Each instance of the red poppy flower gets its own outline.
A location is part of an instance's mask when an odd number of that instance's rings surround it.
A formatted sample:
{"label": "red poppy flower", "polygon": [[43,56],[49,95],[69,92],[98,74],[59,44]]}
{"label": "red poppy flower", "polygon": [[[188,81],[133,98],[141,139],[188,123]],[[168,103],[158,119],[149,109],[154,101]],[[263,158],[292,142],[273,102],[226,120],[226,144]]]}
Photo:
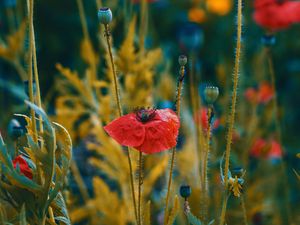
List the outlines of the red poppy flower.
{"label": "red poppy flower", "polygon": [[32,172],[28,165],[27,161],[20,155],[18,156],[13,160],[13,165],[15,169],[17,166],[17,164],[20,169],[20,173],[27,177],[27,178],[32,179],[33,177]]}
{"label": "red poppy flower", "polygon": [[121,145],[133,147],[138,150],[144,153],[149,154],[155,153],[170,149],[176,145],[177,141],[178,132],[180,125],[179,119],[175,113],[170,109],[163,109],[159,110],[149,109],[140,109],[135,113],[131,113],[116,119],[103,128],[107,133]]}
{"label": "red poppy flower", "polygon": [[256,23],[266,29],[271,31],[275,31],[287,28],[294,23],[300,23],[300,1],[278,0],[255,0],[254,5],[255,11],[253,17]]}
{"label": "red poppy flower", "polygon": [[250,155],[256,158],[273,159],[278,159],[282,158],[283,154],[283,152],[282,148],[278,142],[274,140],[268,141],[260,138],[256,140],[252,146],[250,151]]}
{"label": "red poppy flower", "polygon": [[265,104],[269,102],[274,96],[274,92],[272,86],[268,83],[266,82],[262,82],[257,90],[253,88],[248,88],[244,93],[245,98],[249,101],[253,103]]}
{"label": "red poppy flower", "polygon": [[[201,123],[201,127],[206,131],[208,128],[208,119],[207,110],[209,110],[205,107],[204,107],[196,114],[195,118],[195,122],[197,123]],[[213,117],[211,124],[212,122],[212,127],[213,129],[217,129],[220,123],[220,120],[218,119],[214,119]]]}

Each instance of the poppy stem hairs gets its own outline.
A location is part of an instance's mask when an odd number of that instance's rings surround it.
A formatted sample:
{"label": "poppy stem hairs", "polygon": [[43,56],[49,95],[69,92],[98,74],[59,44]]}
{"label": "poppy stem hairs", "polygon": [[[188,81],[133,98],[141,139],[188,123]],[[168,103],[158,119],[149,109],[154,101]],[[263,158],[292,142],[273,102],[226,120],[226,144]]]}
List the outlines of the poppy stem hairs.
{"label": "poppy stem hairs", "polygon": [[[105,35],[110,59],[112,71],[113,71],[113,79],[114,89],[115,99],[117,104],[119,117],[121,117],[123,113],[122,111],[119,92],[117,78],[114,61],[113,58],[111,45],[110,40],[110,34],[109,25],[108,25],[112,20],[112,13],[110,9],[108,8],[100,8],[98,12],[98,16],[100,23],[104,25],[105,29]],[[136,200],[135,193],[134,182],[133,175],[132,162],[129,150],[129,146],[127,150],[127,155],[129,167],[130,179],[132,195],[135,217],[136,217],[136,221],[138,224],[138,217]]]}
{"label": "poppy stem hairs", "polygon": [[228,124],[228,128],[226,140],[225,161],[225,166],[224,195],[221,213],[220,218],[220,225],[223,225],[225,221],[225,217],[227,204],[227,199],[228,183],[228,179],[229,163],[231,146],[234,126],[236,109],[237,95],[238,82],[240,66],[241,47],[242,25],[242,0],[238,0],[238,6],[237,11],[238,9],[237,18],[237,39],[235,55],[235,61],[233,77],[233,91],[231,101],[231,110],[229,116]]}
{"label": "poppy stem hairs", "polygon": [[[178,117],[179,118],[180,118],[181,94],[183,83],[184,78],[185,74],[185,66],[187,62],[187,57],[183,55],[181,55],[178,60],[179,64],[181,67],[179,72],[180,74],[178,80],[177,92],[176,97],[176,113]],[[170,192],[172,181],[172,177],[174,165],[176,150],[176,146],[172,148],[170,168],[168,182],[168,187],[167,191],[165,207],[164,224],[167,224],[169,215],[168,208]]]}
{"label": "poppy stem hairs", "polygon": [[139,155],[139,159],[138,176],[138,183],[139,181],[138,186],[138,224],[140,225],[142,224],[141,207],[142,188],[143,180],[143,160],[142,162],[143,155],[141,154],[143,154],[140,150]]}

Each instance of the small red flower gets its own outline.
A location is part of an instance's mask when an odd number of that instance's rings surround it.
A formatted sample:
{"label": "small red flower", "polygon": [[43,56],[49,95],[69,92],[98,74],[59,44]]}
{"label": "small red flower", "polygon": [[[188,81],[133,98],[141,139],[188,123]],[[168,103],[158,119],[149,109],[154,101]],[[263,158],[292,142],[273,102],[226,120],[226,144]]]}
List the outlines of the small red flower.
{"label": "small red flower", "polygon": [[132,113],[128,114],[116,119],[103,128],[107,133],[121,145],[133,147],[138,150],[144,153],[149,154],[160,152],[171,148],[176,146],[179,127],[180,127],[180,123],[179,119],[175,113],[170,109],[163,109],[159,110],[149,109],[139,109],[136,113]]}
{"label": "small red flower", "polygon": [[275,31],[287,28],[294,23],[300,23],[300,1],[278,0],[255,0],[254,5],[255,11],[253,17],[256,23],[266,29],[270,31]]}
{"label": "small red flower", "polygon": [[16,170],[17,164],[20,169],[20,173],[27,177],[27,178],[32,179],[33,177],[32,172],[28,165],[27,161],[20,155],[16,157],[13,161],[13,165]]}
{"label": "small red flower", "polygon": [[278,142],[274,140],[268,141],[265,140],[261,138],[258,138],[253,144],[250,151],[250,155],[256,158],[260,158],[272,160],[270,159],[278,159],[282,158],[283,154],[283,152],[282,148]]}
{"label": "small red flower", "polygon": [[257,90],[253,88],[248,88],[244,93],[245,98],[250,102],[260,104],[267,104],[274,96],[274,92],[272,87],[269,83],[265,82],[262,82]]}
{"label": "small red flower", "polygon": [[[196,114],[195,118],[195,122],[197,123],[201,123],[201,126],[206,132],[208,128],[208,117],[207,113],[208,109],[205,107],[204,107],[197,113],[199,114]],[[214,119],[213,117],[211,124],[212,122],[212,127],[213,129],[217,129],[218,128],[220,124],[220,120],[218,119]]]}

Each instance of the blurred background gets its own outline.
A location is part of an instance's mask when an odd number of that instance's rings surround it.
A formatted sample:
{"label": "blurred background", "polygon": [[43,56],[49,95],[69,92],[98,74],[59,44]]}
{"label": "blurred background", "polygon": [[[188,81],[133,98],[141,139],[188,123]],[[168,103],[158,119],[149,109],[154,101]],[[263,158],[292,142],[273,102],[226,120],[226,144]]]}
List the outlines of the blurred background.
{"label": "blurred background", "polygon": [[[184,183],[190,183],[195,191],[191,201],[191,207],[195,214],[200,210],[197,201],[197,164],[193,150],[197,148],[191,138],[195,136],[195,128],[199,122],[205,129],[205,107],[201,100],[201,95],[206,84],[219,86],[220,95],[215,107],[214,125],[210,169],[211,191],[212,200],[210,207],[212,219],[217,217],[220,207],[219,161],[225,148],[226,128],[226,121],[230,106],[236,37],[236,2],[232,0],[95,0],[35,1],[34,20],[38,65],[43,106],[48,115],[67,127],[73,139],[75,165],[70,174],[67,190],[70,195],[70,210],[71,218],[75,224],[132,224],[132,216],[124,217],[123,222],[113,220],[105,205],[92,211],[86,198],[102,200],[95,192],[95,177],[100,177],[122,203],[122,186],[101,167],[94,166],[96,160],[106,163],[102,152],[91,150],[91,143],[102,143],[89,130],[88,122],[96,116],[104,125],[114,118],[114,108],[110,99],[106,99],[110,92],[110,87],[100,81],[109,83],[106,48],[103,42],[103,29],[98,22],[97,13],[99,6],[109,6],[114,14],[111,29],[113,46],[126,112],[138,106],[173,107],[179,67],[178,56],[184,53],[188,58],[188,63],[183,94],[182,126],[178,144],[177,168],[174,175],[177,187]],[[237,115],[232,152],[232,167],[241,167],[246,170],[245,199],[249,224],[300,224],[300,203],[299,182],[293,170],[300,171],[300,162],[296,155],[300,150],[300,97],[299,93],[300,81],[300,24],[294,24],[283,30],[272,33],[277,43],[266,45],[266,30],[253,21],[254,1],[243,1],[243,30],[240,80],[238,92]],[[27,113],[27,107],[23,104],[24,84],[26,80],[28,39],[26,23],[27,14],[25,1],[13,0],[0,0],[0,126],[1,134],[11,146],[13,142],[9,136],[8,128],[14,113]],[[70,97],[77,94],[72,88],[73,82],[62,76],[68,68],[84,80],[90,68],[96,68],[96,83],[102,99],[96,112],[90,111],[71,117],[63,112],[81,109],[76,103],[65,101],[64,96]],[[161,203],[165,182],[165,172],[160,172],[153,181],[146,199],[154,201],[153,224],[160,224],[163,207]],[[239,200],[234,200],[229,204],[227,224],[240,224]],[[266,50],[270,49],[275,77],[275,92],[273,88]],[[85,197],[78,182],[78,175],[82,177],[89,197]],[[145,173],[154,164],[156,156],[145,162]],[[203,107],[194,107],[193,99],[197,102]],[[102,220],[90,219],[96,215]],[[93,107],[82,104],[82,108]],[[181,224],[182,220],[178,219],[176,223]],[[275,99],[277,108],[274,112]],[[95,67],[90,66],[94,61]],[[164,159],[166,171],[167,164]]]}

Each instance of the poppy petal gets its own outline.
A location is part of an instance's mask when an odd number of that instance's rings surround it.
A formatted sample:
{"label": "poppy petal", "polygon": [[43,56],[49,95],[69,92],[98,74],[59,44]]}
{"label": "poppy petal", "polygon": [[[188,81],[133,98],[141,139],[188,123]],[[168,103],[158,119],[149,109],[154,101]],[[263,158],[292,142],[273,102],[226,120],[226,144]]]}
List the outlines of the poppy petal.
{"label": "poppy petal", "polygon": [[114,139],[120,144],[125,146],[129,146],[133,147],[141,145],[143,143],[145,136],[145,129],[142,123],[138,121],[137,121],[135,113],[131,113],[116,119],[106,126],[104,128],[105,131]]}
{"label": "poppy petal", "polygon": [[145,132],[145,138],[143,144],[135,148],[147,154],[157,153],[171,148],[176,146],[179,127],[180,125],[179,119],[175,113],[169,110],[164,110],[170,117],[166,117],[166,115],[162,112],[158,112],[158,116],[164,120],[155,120],[145,124],[146,131]]}

